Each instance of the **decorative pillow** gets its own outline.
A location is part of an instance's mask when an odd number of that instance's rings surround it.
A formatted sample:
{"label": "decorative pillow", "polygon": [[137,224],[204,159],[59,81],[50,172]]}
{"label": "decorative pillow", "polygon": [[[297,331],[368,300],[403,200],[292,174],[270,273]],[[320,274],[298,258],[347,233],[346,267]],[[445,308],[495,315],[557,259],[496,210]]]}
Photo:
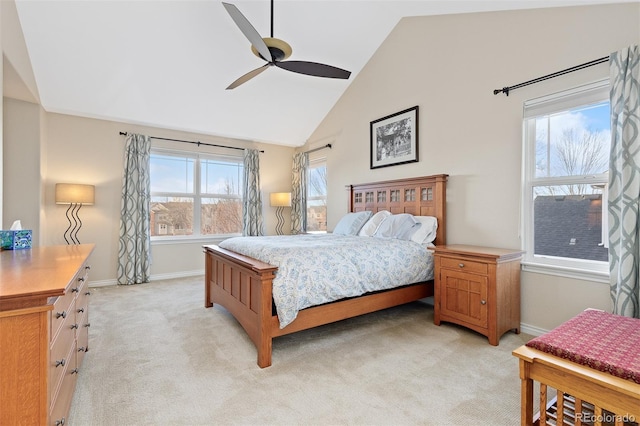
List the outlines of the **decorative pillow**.
{"label": "decorative pillow", "polygon": [[373,236],[373,235],[382,221],[387,217],[391,215],[390,211],[383,210],[374,214],[364,225],[360,230],[358,235],[363,236]]}
{"label": "decorative pillow", "polygon": [[436,237],[437,225],[437,218],[430,216],[414,216],[415,220],[421,223],[421,225],[411,237],[411,240],[420,244],[430,244],[434,241]]}
{"label": "decorative pillow", "polygon": [[356,212],[348,213],[340,219],[340,220],[333,230],[333,234],[348,235],[358,235],[358,233],[365,223],[370,219],[373,214],[371,211],[364,211],[360,212]]}
{"label": "decorative pillow", "polygon": [[417,231],[421,224],[414,219],[413,215],[409,214],[395,214],[387,217],[381,222],[373,236],[381,238],[392,238],[406,240],[410,240],[412,235]]}

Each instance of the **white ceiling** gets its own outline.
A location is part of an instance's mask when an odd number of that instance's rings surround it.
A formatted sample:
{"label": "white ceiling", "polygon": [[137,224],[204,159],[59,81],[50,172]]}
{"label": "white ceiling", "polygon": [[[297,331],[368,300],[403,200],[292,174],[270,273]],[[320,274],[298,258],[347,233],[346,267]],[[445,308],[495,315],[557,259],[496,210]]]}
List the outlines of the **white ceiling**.
{"label": "white ceiling", "polygon": [[[250,45],[218,0],[131,0],[15,0],[42,107],[48,111],[224,137],[293,146],[302,146],[401,18],[411,16],[616,2],[579,0],[515,1],[450,1],[275,0],[274,36],[288,42],[294,49],[290,59],[320,62],[352,71],[349,81],[306,76],[272,67],[235,90],[224,90],[235,79],[265,63],[251,53]],[[238,8],[264,38],[270,36],[270,1],[227,0]]]}

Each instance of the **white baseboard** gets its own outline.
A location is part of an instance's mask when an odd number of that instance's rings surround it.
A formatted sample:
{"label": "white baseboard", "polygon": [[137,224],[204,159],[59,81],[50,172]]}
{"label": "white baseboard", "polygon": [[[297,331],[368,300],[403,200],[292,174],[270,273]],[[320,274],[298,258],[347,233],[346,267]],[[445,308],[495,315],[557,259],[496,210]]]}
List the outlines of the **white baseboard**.
{"label": "white baseboard", "polygon": [[[151,275],[150,281],[156,281],[168,279],[172,279],[185,278],[197,276],[204,275],[204,269],[200,270],[176,272],[174,273]],[[102,287],[109,286],[118,285],[117,279],[108,279],[110,280],[89,281],[89,287]]]}
{"label": "white baseboard", "polygon": [[521,332],[527,334],[532,335],[537,337],[550,331],[548,330],[547,330],[527,324],[523,323],[521,323]]}

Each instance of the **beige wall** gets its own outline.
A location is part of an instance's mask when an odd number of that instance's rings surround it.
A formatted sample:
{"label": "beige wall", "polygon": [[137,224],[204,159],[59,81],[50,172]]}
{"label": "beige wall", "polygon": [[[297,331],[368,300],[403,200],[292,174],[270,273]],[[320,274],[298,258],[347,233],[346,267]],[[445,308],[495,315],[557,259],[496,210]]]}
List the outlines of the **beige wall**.
{"label": "beige wall", "polygon": [[33,230],[33,241],[37,244],[40,238],[41,172],[41,159],[42,155],[40,141],[41,108],[35,104],[12,99],[4,98],[4,137],[5,143],[3,151],[6,161],[3,172],[4,191],[3,216],[3,229],[8,229],[15,220],[20,220],[23,228]]}
{"label": "beige wall", "polygon": [[[640,41],[640,4],[615,5],[405,18],[399,23],[310,138],[309,145],[330,139],[334,149],[328,151],[328,228],[332,229],[346,209],[346,184],[442,173],[449,174],[447,210],[448,242],[515,248],[521,247],[519,227],[520,215],[522,108],[525,100],[609,76],[608,67],[604,64],[511,92],[509,96],[493,95],[492,90],[522,82],[598,58]],[[522,322],[531,330],[552,328],[588,306],[609,309],[608,285],[523,272]],[[369,170],[369,122],[415,105],[419,105],[419,163]]]}
{"label": "beige wall", "polygon": [[[95,184],[96,205],[83,207],[80,212],[83,223],[79,236],[80,242],[94,242],[96,247],[92,262],[92,283],[113,283],[116,277],[122,174],[125,138],[119,132],[134,132],[160,137],[196,141],[264,150],[260,157],[263,209],[267,233],[274,233],[276,219],[268,204],[268,192],[278,190],[290,181],[290,168],[293,148],[230,140],[195,134],[59,114],[47,114],[45,134],[47,138],[46,173],[43,177],[44,195],[43,209],[46,223],[42,230],[41,245],[64,244],[63,234],[68,225],[65,215],[66,206],[54,204],[55,183],[62,182]],[[152,279],[204,273],[202,245],[217,242],[210,239],[193,243],[163,244],[152,243]],[[179,143],[158,142],[154,141],[154,145],[211,153],[216,148]]]}
{"label": "beige wall", "polygon": [[[79,213],[83,224],[78,236],[81,242],[97,244],[92,260],[92,284],[113,284],[116,278],[124,138],[119,132],[137,132],[159,137],[174,138],[265,150],[261,155],[261,180],[266,233],[275,233],[276,217],[268,203],[268,192],[290,190],[290,172],[293,149],[289,147],[258,144],[187,133],[67,115],[46,113],[36,104],[5,98],[4,107],[4,123],[5,155],[9,160],[5,166],[4,189],[5,228],[12,220],[21,219],[24,228],[34,229],[34,245],[48,245],[65,244],[64,233],[68,226],[66,215],[67,205],[55,205],[54,192],[56,183],[82,183],[96,185],[96,202],[94,206],[83,206]],[[202,245],[216,243],[211,239],[177,244],[152,243],[153,263],[151,273],[153,279],[199,274],[204,272]],[[164,147],[211,152],[214,148],[177,143],[153,142]]]}

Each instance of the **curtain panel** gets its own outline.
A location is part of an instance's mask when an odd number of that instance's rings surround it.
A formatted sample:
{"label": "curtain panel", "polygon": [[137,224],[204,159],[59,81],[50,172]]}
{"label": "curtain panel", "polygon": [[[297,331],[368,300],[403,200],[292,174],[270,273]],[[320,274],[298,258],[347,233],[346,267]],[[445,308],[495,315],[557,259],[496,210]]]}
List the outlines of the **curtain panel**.
{"label": "curtain panel", "polygon": [[299,234],[305,232],[307,228],[307,181],[309,162],[309,156],[307,152],[294,154],[293,161],[292,172],[291,223],[291,234]]}
{"label": "curtain panel", "polygon": [[640,317],[639,301],[640,297],[639,270],[640,244],[639,215],[640,191],[640,48],[636,45],[611,54],[609,59],[611,89],[610,93],[611,115],[611,147],[608,192],[610,294],[613,304],[613,313],[636,318]]}
{"label": "curtain panel", "polygon": [[150,153],[151,145],[149,136],[137,134],[129,134],[126,140],[122,192],[117,279],[118,284],[125,285],[144,283],[149,281],[151,264],[150,219]]}
{"label": "curtain panel", "polygon": [[244,236],[259,236],[264,235],[264,226],[263,222],[259,170],[259,150],[244,149],[244,171],[243,202],[243,228],[242,232]]}

